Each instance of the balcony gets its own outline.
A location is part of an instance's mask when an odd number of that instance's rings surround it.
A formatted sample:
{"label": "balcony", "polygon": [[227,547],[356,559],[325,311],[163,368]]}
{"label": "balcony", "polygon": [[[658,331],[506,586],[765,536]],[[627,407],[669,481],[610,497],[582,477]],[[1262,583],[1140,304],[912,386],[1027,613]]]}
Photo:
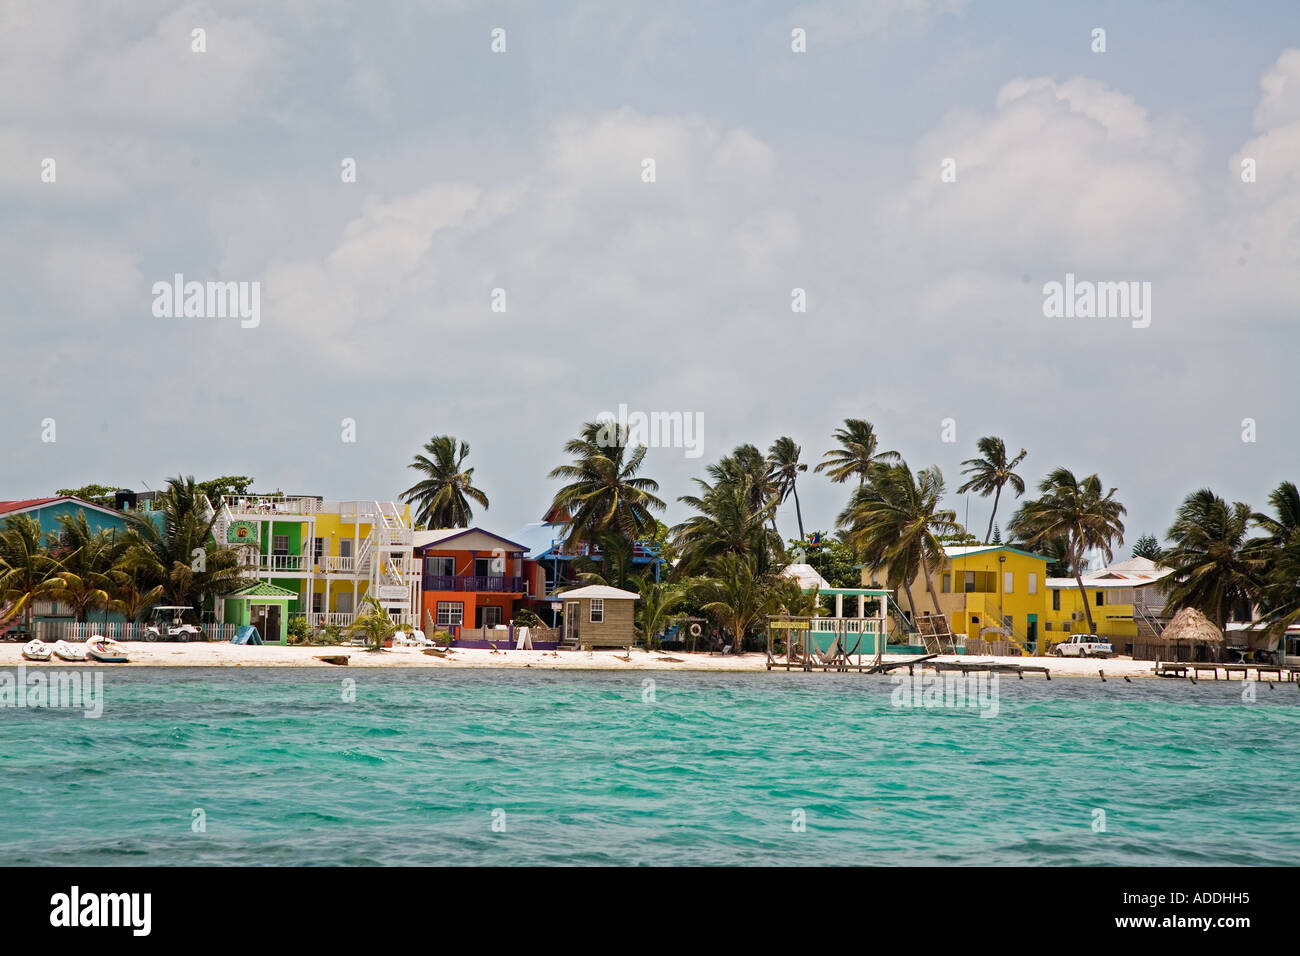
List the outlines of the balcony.
{"label": "balcony", "polygon": [[525,578],[518,576],[499,576],[443,575],[424,574],[422,587],[424,591],[449,591],[503,593],[525,593]]}

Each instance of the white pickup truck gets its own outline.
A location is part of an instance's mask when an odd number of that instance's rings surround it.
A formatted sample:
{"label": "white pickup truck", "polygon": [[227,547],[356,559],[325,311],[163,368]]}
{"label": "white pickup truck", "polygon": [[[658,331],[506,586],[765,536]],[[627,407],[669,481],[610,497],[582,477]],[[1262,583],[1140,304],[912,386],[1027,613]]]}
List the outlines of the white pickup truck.
{"label": "white pickup truck", "polygon": [[1092,634],[1072,634],[1067,640],[1057,645],[1055,649],[1056,655],[1062,657],[1096,657],[1103,658],[1112,656],[1115,651],[1112,644]]}

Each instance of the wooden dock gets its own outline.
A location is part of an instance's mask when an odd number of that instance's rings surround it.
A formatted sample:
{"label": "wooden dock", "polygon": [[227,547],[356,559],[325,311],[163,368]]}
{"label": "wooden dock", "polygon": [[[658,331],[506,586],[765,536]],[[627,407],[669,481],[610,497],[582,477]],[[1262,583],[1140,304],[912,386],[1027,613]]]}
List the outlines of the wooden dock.
{"label": "wooden dock", "polygon": [[958,672],[963,674],[974,673],[999,673],[1016,674],[1019,679],[1023,680],[1026,673],[1040,673],[1050,681],[1050,670],[1047,666],[991,662],[946,662],[934,661],[930,665],[937,673],[950,672]]}

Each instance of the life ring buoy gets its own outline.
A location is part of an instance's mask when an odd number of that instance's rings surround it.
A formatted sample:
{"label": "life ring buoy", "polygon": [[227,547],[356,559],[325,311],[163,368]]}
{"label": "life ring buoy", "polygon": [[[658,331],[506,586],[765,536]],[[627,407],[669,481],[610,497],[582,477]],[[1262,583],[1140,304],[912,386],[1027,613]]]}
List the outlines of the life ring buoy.
{"label": "life ring buoy", "polygon": [[699,623],[691,623],[689,630],[690,636],[696,637],[700,636],[702,632],[702,629]]}

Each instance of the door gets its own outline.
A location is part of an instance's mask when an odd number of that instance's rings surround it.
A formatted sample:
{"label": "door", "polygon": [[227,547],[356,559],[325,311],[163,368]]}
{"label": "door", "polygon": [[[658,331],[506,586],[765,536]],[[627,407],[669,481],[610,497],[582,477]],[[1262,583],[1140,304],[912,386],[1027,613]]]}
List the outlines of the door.
{"label": "door", "polygon": [[1026,632],[1027,644],[1027,649],[1032,652],[1036,652],[1037,638],[1037,614],[1029,614],[1027,620],[1027,628]]}
{"label": "door", "polygon": [[566,601],[564,612],[564,629],[566,642],[577,642],[579,638],[579,601]]}
{"label": "door", "polygon": [[266,606],[266,629],[261,632],[265,641],[272,643],[278,643],[282,641],[281,628],[281,607],[278,603]]}

